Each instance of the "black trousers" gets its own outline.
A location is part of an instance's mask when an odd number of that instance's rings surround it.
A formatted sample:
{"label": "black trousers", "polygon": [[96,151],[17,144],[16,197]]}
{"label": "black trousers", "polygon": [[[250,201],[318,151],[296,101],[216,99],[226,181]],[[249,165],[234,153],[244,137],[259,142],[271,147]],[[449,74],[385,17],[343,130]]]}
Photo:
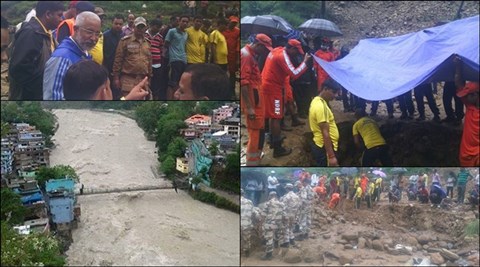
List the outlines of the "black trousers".
{"label": "black trousers", "polygon": [[408,116],[406,115],[412,116],[414,115],[414,111],[415,111],[413,102],[412,97],[411,91],[409,91],[397,97],[398,101],[399,101],[400,109],[403,115]]}
{"label": "black trousers", "polygon": [[[446,115],[451,118],[456,118],[460,120],[463,119],[464,115],[464,105],[460,98],[456,95],[456,90],[455,83],[453,82],[445,82],[443,94],[443,103]],[[452,103],[452,98],[454,99],[455,105],[455,110],[453,110]]]}
{"label": "black trousers", "polygon": [[[311,140],[312,146],[311,144],[313,157],[314,158],[316,166],[328,166],[328,161],[327,154],[325,148],[326,147],[319,147],[312,141]],[[338,162],[338,155],[336,151],[334,151],[334,153]]]}
{"label": "black trousers", "polygon": [[426,97],[428,102],[428,104],[433,114],[437,116],[439,115],[439,110],[436,104],[433,94],[432,90],[432,86],[431,82],[426,84],[422,84],[414,88],[415,100],[416,98],[418,113],[419,111],[420,116],[424,117],[425,115],[424,97]]}
{"label": "black trousers", "polygon": [[[392,99],[389,99],[384,101],[385,105],[386,104],[388,114],[391,115],[389,114],[393,115],[394,111],[393,101]],[[379,101],[372,101],[371,114],[372,115],[376,115],[378,109],[379,103]]]}
{"label": "black trousers", "polygon": [[355,106],[354,95],[344,88],[342,86],[342,100],[344,108],[345,111],[352,110],[354,110]]}
{"label": "black trousers", "polygon": [[363,152],[362,161],[362,166],[373,166],[374,164],[377,159],[381,162],[382,166],[393,166],[393,163],[388,153],[388,146],[386,145],[381,145],[368,149],[367,149]]}
{"label": "black trousers", "polygon": [[303,115],[308,115],[310,103],[313,98],[314,98],[315,94],[315,93],[314,89],[311,84],[303,83],[293,83],[292,86],[293,96],[295,101],[297,105],[298,114]]}

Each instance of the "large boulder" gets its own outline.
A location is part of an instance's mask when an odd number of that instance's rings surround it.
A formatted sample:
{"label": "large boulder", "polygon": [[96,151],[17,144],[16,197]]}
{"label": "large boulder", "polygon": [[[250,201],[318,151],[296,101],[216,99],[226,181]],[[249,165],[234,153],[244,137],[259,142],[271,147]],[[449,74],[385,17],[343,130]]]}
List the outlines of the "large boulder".
{"label": "large boulder", "polygon": [[288,249],[286,253],[283,258],[284,262],[293,264],[296,263],[300,263],[302,260],[302,252],[299,250],[294,248],[292,249]]}
{"label": "large boulder", "polygon": [[349,264],[351,264],[353,260],[353,255],[344,253],[345,254],[340,255],[339,259],[339,263],[342,265]]}
{"label": "large boulder", "polygon": [[373,240],[372,243],[372,248],[375,250],[383,251],[384,249],[382,242],[379,240]]}
{"label": "large boulder", "polygon": [[405,241],[407,245],[413,246],[417,246],[419,244],[418,240],[414,237],[412,236],[408,236]]}
{"label": "large boulder", "polygon": [[432,237],[429,235],[423,234],[417,237],[418,244],[419,242],[422,245],[424,245],[430,242],[431,240],[432,242]]}
{"label": "large boulder", "polygon": [[358,239],[358,235],[357,233],[353,234],[352,233],[348,233],[346,234],[342,234],[341,238],[348,241],[357,241]]}
{"label": "large boulder", "polygon": [[323,262],[323,254],[319,253],[319,251],[314,251],[316,250],[307,247],[303,249],[303,261],[307,263],[319,262]]}
{"label": "large boulder", "polygon": [[364,249],[366,245],[366,239],[362,237],[361,236],[358,240],[358,249]]}
{"label": "large boulder", "polygon": [[437,265],[440,265],[444,263],[445,261],[445,260],[440,253],[432,253],[431,252],[430,257],[431,262]]}
{"label": "large boulder", "polygon": [[445,258],[449,260],[454,261],[458,260],[460,257],[456,254],[447,249],[442,249],[440,252],[441,255]]}

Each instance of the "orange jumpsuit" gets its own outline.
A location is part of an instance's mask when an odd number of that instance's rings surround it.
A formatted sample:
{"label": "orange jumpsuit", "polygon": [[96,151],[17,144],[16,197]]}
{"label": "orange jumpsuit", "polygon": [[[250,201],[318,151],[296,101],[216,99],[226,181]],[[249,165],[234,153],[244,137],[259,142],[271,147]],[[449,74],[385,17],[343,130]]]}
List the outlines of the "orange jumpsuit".
{"label": "orange jumpsuit", "polygon": [[241,94],[241,109],[245,116],[247,129],[249,137],[246,154],[246,166],[258,166],[260,162],[261,152],[262,154],[260,140],[261,131],[264,127],[264,121],[265,115],[263,93],[261,89],[261,74],[259,69],[257,60],[255,58],[255,51],[247,44],[241,51],[241,70],[240,83],[241,87],[248,86],[248,97],[254,108],[255,115],[255,119],[248,118],[247,108],[244,100],[243,99],[243,94]]}
{"label": "orange jumpsuit", "polygon": [[240,44],[239,46],[240,40],[240,30],[238,27],[234,27],[232,30],[228,29],[222,32],[226,40],[227,44],[228,53],[227,57],[228,65],[228,70],[230,74],[230,75],[234,75],[237,70],[237,63]]}
{"label": "orange jumpsuit", "polygon": [[[480,162],[479,158],[480,150],[480,111],[478,107],[465,101],[465,97],[461,98],[465,105],[466,113],[465,111],[464,127],[460,147],[459,156],[460,166],[469,167],[479,166]],[[479,86],[478,82],[467,82],[465,86],[469,86],[474,88],[478,88]]]}
{"label": "orange jumpsuit", "polygon": [[368,182],[368,178],[365,176],[364,176],[361,178],[360,185],[361,188],[363,193],[362,196],[363,197],[365,195],[367,187]]}
{"label": "orange jumpsuit", "polygon": [[[317,89],[318,93],[322,91],[322,86],[325,81],[329,78],[329,76],[325,70],[315,61],[314,64],[314,68],[316,69],[317,75]],[[335,60],[335,57],[333,53],[329,51],[324,51],[320,49],[315,53],[315,56],[319,57],[325,61],[330,62]]]}
{"label": "orange jumpsuit", "polygon": [[336,193],[332,194],[332,197],[329,203],[329,208],[332,209],[336,207],[340,199],[340,195],[339,193]]}
{"label": "orange jumpsuit", "polygon": [[293,65],[284,47],[277,47],[270,52],[266,60],[262,73],[262,88],[265,98],[265,118],[279,119],[283,118],[284,110],[282,89],[284,88],[286,79],[289,75],[294,80],[299,78],[307,69],[307,65],[303,61],[296,69]]}

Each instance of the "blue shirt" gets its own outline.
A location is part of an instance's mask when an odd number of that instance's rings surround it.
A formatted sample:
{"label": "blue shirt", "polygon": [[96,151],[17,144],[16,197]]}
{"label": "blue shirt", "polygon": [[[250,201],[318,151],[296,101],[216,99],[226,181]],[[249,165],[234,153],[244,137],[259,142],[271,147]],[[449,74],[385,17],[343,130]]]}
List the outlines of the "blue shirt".
{"label": "blue shirt", "polygon": [[49,60],[46,62],[44,74],[43,89],[43,100],[64,100],[63,87],[63,79],[69,67],[82,59],[92,59],[91,55],[88,54],[81,50],[71,37],[64,39],[58,47],[53,53]]}
{"label": "blue shirt", "polygon": [[180,32],[177,28],[173,28],[168,31],[168,32],[164,40],[170,42],[169,49],[169,63],[177,61],[181,61],[185,63],[187,63],[187,58],[185,48],[186,43],[188,35],[186,32]]}

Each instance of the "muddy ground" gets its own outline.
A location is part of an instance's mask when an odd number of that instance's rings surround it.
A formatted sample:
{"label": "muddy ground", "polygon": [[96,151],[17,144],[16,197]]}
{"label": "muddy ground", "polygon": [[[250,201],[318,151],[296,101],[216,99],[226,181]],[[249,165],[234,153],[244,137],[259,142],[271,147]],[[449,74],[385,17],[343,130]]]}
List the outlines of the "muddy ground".
{"label": "muddy ground", "polygon": [[287,248],[274,248],[274,259],[265,262],[261,258],[265,253],[259,237],[260,229],[254,230],[253,247],[250,257],[241,256],[241,266],[257,265],[328,266],[350,265],[357,266],[413,266],[422,261],[427,265],[458,266],[479,266],[479,243],[478,236],[466,237],[462,232],[467,223],[478,219],[478,207],[473,208],[468,205],[462,205],[452,204],[450,208],[446,209],[408,200],[405,192],[400,203],[393,205],[389,204],[384,192],[381,199],[370,210],[363,201],[359,210],[353,209],[353,202],[349,200],[343,200],[335,210],[328,210],[325,203],[319,201],[315,203],[310,238],[303,241],[297,241],[295,246]]}
{"label": "muddy ground", "polygon": [[[458,156],[459,146],[464,125],[455,126],[445,123],[437,123],[432,121],[433,115],[425,100],[425,107],[426,121],[418,122],[414,120],[403,121],[399,119],[401,114],[398,102],[394,103],[394,119],[389,119],[385,104],[381,102],[377,112],[377,116],[373,117],[378,123],[383,136],[390,148],[389,152],[395,166],[459,166]],[[273,151],[266,143],[263,151],[264,155],[261,162],[261,166],[315,166],[311,153],[312,134],[308,123],[308,119],[304,119],[307,125],[294,127],[292,131],[281,131],[285,136],[284,145],[292,149],[292,154],[278,158],[273,158]],[[355,149],[352,134],[352,127],[355,120],[353,112],[344,113],[342,100],[335,100],[330,103],[340,133],[339,148],[339,165],[344,166],[360,166],[361,151]],[[242,116],[242,165],[245,165],[245,149],[248,136],[245,126],[244,116]],[[446,117],[444,110],[442,98],[442,90],[438,90],[438,94],[434,96],[442,119]],[[288,114],[285,119],[287,126],[291,124],[291,119]],[[415,119],[419,116],[414,99],[415,111]],[[367,103],[366,112],[370,112],[371,104]]]}

